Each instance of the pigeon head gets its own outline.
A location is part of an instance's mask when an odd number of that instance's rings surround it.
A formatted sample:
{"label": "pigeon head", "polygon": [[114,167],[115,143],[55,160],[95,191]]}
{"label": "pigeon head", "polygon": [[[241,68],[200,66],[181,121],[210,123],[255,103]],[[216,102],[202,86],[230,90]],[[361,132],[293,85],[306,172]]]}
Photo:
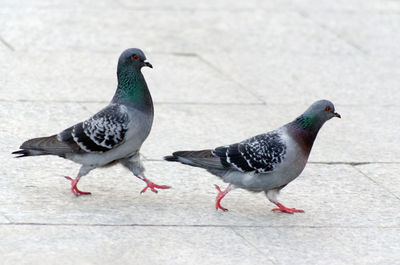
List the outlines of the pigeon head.
{"label": "pigeon head", "polygon": [[152,112],[152,99],[143,75],[141,72],[141,68],[145,66],[152,68],[152,65],[146,61],[146,57],[141,49],[131,48],[122,52],[119,58],[117,69],[118,86],[115,94],[112,100],[114,102],[122,102],[125,104],[135,105],[136,108],[146,109]]}
{"label": "pigeon head", "polygon": [[148,62],[146,61],[146,57],[143,52],[142,50],[135,48],[131,48],[126,50],[120,55],[118,63],[118,70],[129,69],[133,69],[138,70],[145,66],[152,68],[152,65]]}
{"label": "pigeon head", "polygon": [[303,116],[308,118],[311,123],[321,124],[321,125],[328,120],[334,117],[336,117],[341,118],[340,114],[336,113],[335,110],[333,103],[327,100],[320,100],[315,102],[304,112]]}
{"label": "pigeon head", "polygon": [[333,103],[327,100],[320,100],[315,102],[301,115],[292,122],[288,124],[294,134],[299,140],[305,144],[305,148],[310,151],[314,141],[320,129],[326,121],[334,117],[341,118],[340,114],[336,113]]}

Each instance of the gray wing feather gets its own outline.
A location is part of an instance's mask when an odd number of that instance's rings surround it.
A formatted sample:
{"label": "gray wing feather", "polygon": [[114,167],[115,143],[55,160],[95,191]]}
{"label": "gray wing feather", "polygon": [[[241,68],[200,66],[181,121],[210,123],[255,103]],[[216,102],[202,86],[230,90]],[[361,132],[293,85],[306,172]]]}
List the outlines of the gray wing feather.
{"label": "gray wing feather", "polygon": [[255,136],[239,143],[233,144],[232,145],[219,147],[213,150],[213,154],[221,158],[221,163],[227,168],[232,167],[240,171],[245,172],[255,171],[256,172],[270,172],[283,160],[286,154],[286,146],[283,142],[279,133],[275,131]]}
{"label": "gray wing feather", "polygon": [[75,141],[85,152],[104,152],[112,149],[118,146],[124,142],[126,131],[128,130],[129,118],[128,112],[125,106],[115,104],[111,104],[87,120],[81,123],[79,123],[69,128],[58,134],[59,141]]}

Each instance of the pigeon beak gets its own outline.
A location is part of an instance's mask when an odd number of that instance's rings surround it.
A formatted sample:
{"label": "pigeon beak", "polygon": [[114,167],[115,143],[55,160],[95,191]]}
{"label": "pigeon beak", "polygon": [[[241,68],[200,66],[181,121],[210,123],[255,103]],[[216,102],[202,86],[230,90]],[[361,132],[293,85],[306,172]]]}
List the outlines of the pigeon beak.
{"label": "pigeon beak", "polygon": [[341,115],[335,112],[334,111],[334,115],[339,118],[341,118]]}
{"label": "pigeon beak", "polygon": [[147,61],[144,61],[144,66],[146,66],[152,68],[153,68],[152,64]]}

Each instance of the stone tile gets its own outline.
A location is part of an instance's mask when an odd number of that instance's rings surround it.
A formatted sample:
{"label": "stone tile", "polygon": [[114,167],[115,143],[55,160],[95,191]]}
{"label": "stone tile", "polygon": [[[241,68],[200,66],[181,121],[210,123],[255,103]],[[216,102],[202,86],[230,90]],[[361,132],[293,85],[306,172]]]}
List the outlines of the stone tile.
{"label": "stone tile", "polygon": [[[115,91],[117,85],[116,70],[119,55],[123,51],[117,51],[113,53],[94,53],[89,56],[82,52],[34,52],[25,54],[21,52],[4,54],[8,62],[0,66],[0,74],[5,77],[0,81],[0,99],[5,100],[64,101],[93,101],[104,102],[103,105],[110,101]],[[228,78],[222,75],[195,56],[180,56],[164,54],[156,54],[148,53],[147,58],[154,65],[154,69],[142,69],[155,101],[187,103],[219,103],[223,95],[225,103],[260,103],[258,99]]]}
{"label": "stone tile", "polygon": [[[66,264],[131,264],[139,262],[141,264],[202,264],[209,264],[222,259],[225,264],[254,264],[260,262],[264,264],[274,264],[267,255],[263,255],[229,228],[211,227],[144,227],[140,226],[126,227],[66,226],[0,226],[0,233],[2,240],[0,244],[0,253],[2,257],[2,264]],[[232,252],[232,242],[236,243]]]}
{"label": "stone tile", "polygon": [[[0,34],[12,44],[17,51],[60,51],[60,50],[93,52],[97,51],[106,52],[113,50],[121,51],[128,47],[146,47],[149,51],[155,47],[164,47],[163,51],[167,50],[171,51],[176,49],[177,42],[166,41],[171,34],[171,31],[164,32],[155,28],[150,17],[160,18],[155,20],[161,25],[167,25],[175,17],[167,16],[160,16],[165,13],[157,11],[152,13],[146,10],[136,11],[130,11],[125,9],[108,7],[109,8],[90,8],[92,7],[73,9],[68,8],[60,9],[35,8],[29,6],[25,8],[2,8],[0,11],[1,16],[0,21],[3,25]],[[135,23],[131,18],[135,18]],[[56,28],[52,26],[56,24]]]}
{"label": "stone tile", "polygon": [[90,10],[96,9],[109,8],[107,9],[116,8],[120,8],[122,7],[119,1],[107,0],[100,0],[95,2],[95,3],[90,0],[72,0],[67,2],[60,0],[44,0],[40,1],[20,0],[2,0],[2,8],[8,8],[16,10],[26,9],[33,8],[45,10],[67,10],[88,9],[92,9]]}
{"label": "stone tile", "polygon": [[0,132],[5,136],[0,138],[0,143],[2,147],[1,154],[5,153],[5,154],[9,155],[11,151],[16,149],[23,141],[29,138],[37,137],[55,134],[84,119],[88,118],[89,114],[79,103],[60,103],[20,102],[0,102],[0,113],[2,113],[0,120],[3,125],[0,129]]}
{"label": "stone tile", "polygon": [[362,12],[374,13],[383,12],[389,12],[391,13],[400,11],[400,6],[399,2],[394,0],[376,1],[372,1],[354,0],[350,1],[342,0],[334,1],[324,0],[320,1],[304,0],[294,0],[290,2],[296,7],[296,9],[301,11],[308,12],[314,14],[320,12],[343,14]]}
{"label": "stone tile", "polygon": [[[364,12],[336,13],[334,14],[330,12],[312,13],[309,14],[310,18],[314,21],[330,31],[334,32],[343,39],[359,47],[367,54],[379,57],[379,56],[398,57],[400,54],[396,44],[400,39],[400,29],[397,22],[400,18],[400,14],[398,12],[400,9],[400,5],[397,1],[394,10],[388,9],[388,12]],[[396,2],[388,2],[392,4]]]}
{"label": "stone tile", "polygon": [[144,0],[136,1],[120,0],[120,3],[127,8],[136,9],[144,9],[175,10],[205,10],[209,11],[222,10],[228,10],[232,12],[236,12],[244,10],[292,10],[291,0],[275,1],[265,1],[257,0],[245,1],[241,1],[233,2],[228,0],[218,1],[213,1],[209,0],[205,1],[199,1],[193,2],[181,0],[173,1],[152,0],[150,1]]}
{"label": "stone tile", "polygon": [[[300,208],[305,208],[307,214],[313,215],[310,224],[317,226],[354,227],[368,227],[372,226],[383,227],[394,227],[398,228],[400,224],[400,215],[397,208],[400,207],[400,204],[394,202],[399,200],[392,194],[388,194],[386,200],[382,194],[387,194],[385,188],[376,184],[353,167],[345,165],[321,165],[309,164],[299,178],[294,181],[286,188],[282,192],[281,201],[286,202],[285,196],[294,195],[299,199],[293,204],[288,202],[288,207],[295,206]],[[294,193],[289,189],[296,189]],[[304,207],[297,203],[304,203]],[[391,214],[385,214],[390,210]],[[306,225],[307,221],[302,223]]]}
{"label": "stone tile", "polygon": [[106,55],[95,53],[90,56],[80,52],[72,53],[55,52],[49,53],[38,52],[26,53],[20,52],[8,53],[5,57],[8,63],[0,65],[0,71],[4,78],[0,81],[1,85],[0,96],[1,100],[18,100],[23,101],[27,100],[44,101],[109,101],[114,94],[117,82],[116,79],[116,67],[120,50],[114,54]]}
{"label": "stone tile", "polygon": [[361,165],[357,166],[357,170],[358,169],[374,181],[389,191],[399,199],[400,199],[400,181],[399,177],[400,171],[400,164],[382,164],[378,163],[376,164]]}
{"label": "stone tile", "polygon": [[0,34],[0,52],[1,56],[5,56],[3,55],[6,54],[10,52],[12,52],[13,48],[7,41],[8,40],[5,40]]}
{"label": "stone tile", "polygon": [[333,56],[329,54],[318,56],[281,54],[277,57],[275,52],[265,53],[242,53],[242,63],[236,64],[237,56],[229,53],[219,53],[212,56],[215,60],[208,62],[215,65],[214,61],[219,62],[221,71],[246,88],[252,91],[268,104],[289,104],[302,103],[306,104],[315,99],[326,98],[341,104],[366,106],[396,104],[400,99],[400,92],[394,88],[398,83],[399,65],[394,58],[386,60],[363,56]]}
{"label": "stone tile", "polygon": [[207,103],[218,104],[222,102],[225,104],[256,104],[262,102],[249,91],[241,87],[229,78],[219,73],[217,68],[213,68],[208,65],[197,56],[184,56],[164,55],[155,53],[148,56],[154,64],[154,68],[149,75],[148,84],[155,102],[171,103],[172,105],[184,103],[192,103],[196,104]]}
{"label": "stone tile", "polygon": [[[56,9],[49,13],[47,9],[33,8],[5,8],[0,11],[4,18],[0,20],[3,25],[0,34],[5,38],[19,51],[57,51],[61,50],[90,52],[98,51],[122,50],[130,46],[143,47],[150,51],[192,53],[202,54],[206,59],[209,52],[218,53],[222,51],[232,53],[238,58],[242,58],[242,54],[248,51],[256,52],[271,51],[281,54],[289,53],[312,54],[318,55],[331,53],[346,55],[356,54],[359,52],[336,36],[318,26],[312,21],[297,12],[284,9],[278,12],[259,9],[255,10],[243,10],[239,12],[232,12],[228,10],[167,10],[103,8],[97,9]],[[56,31],[49,25],[57,25]]]}
{"label": "stone tile", "polygon": [[399,228],[317,228],[279,227],[281,228],[233,228],[237,232],[253,245],[258,247],[259,251],[265,255],[272,256],[277,264],[385,264],[392,264],[397,262],[400,245],[398,240]]}
{"label": "stone tile", "polygon": [[0,224],[6,224],[11,222],[7,219],[5,215],[1,214],[0,215]]}

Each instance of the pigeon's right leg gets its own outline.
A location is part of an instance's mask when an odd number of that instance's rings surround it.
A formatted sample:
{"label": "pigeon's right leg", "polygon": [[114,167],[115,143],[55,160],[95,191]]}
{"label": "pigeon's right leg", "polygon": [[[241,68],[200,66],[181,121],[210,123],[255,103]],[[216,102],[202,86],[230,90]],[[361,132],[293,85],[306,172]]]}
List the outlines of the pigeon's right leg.
{"label": "pigeon's right leg", "polygon": [[280,189],[272,189],[274,190],[269,190],[265,192],[268,199],[277,206],[279,207],[277,208],[272,209],[272,211],[279,211],[285,213],[292,214],[296,212],[303,213],[304,211],[300,209],[292,208],[288,208],[278,202],[277,197],[278,194]]}
{"label": "pigeon's right leg", "polygon": [[70,178],[72,177],[65,176],[65,178],[71,181],[71,189],[72,193],[76,196],[83,195],[88,195],[92,194],[89,192],[85,192],[78,189],[77,185],[81,177],[89,173],[95,167],[86,166],[82,166],[79,171],[77,177],[74,179]]}
{"label": "pigeon's right leg", "polygon": [[229,210],[223,207],[222,207],[220,203],[221,201],[227,193],[233,189],[234,189],[234,185],[233,187],[230,183],[228,186],[225,190],[222,191],[218,185],[214,184],[216,188],[219,192],[216,198],[216,206],[215,204],[216,210],[220,209],[224,211],[228,211]]}
{"label": "pigeon's right leg", "polygon": [[171,186],[163,185],[158,185],[154,183],[148,179],[144,176],[144,172],[145,170],[143,165],[140,160],[140,155],[139,153],[129,158],[121,160],[121,164],[128,168],[136,177],[142,180],[147,184],[145,188],[143,189],[142,189],[141,193],[143,193],[149,188],[152,192],[156,193],[159,192],[155,189],[169,189],[170,187]]}

